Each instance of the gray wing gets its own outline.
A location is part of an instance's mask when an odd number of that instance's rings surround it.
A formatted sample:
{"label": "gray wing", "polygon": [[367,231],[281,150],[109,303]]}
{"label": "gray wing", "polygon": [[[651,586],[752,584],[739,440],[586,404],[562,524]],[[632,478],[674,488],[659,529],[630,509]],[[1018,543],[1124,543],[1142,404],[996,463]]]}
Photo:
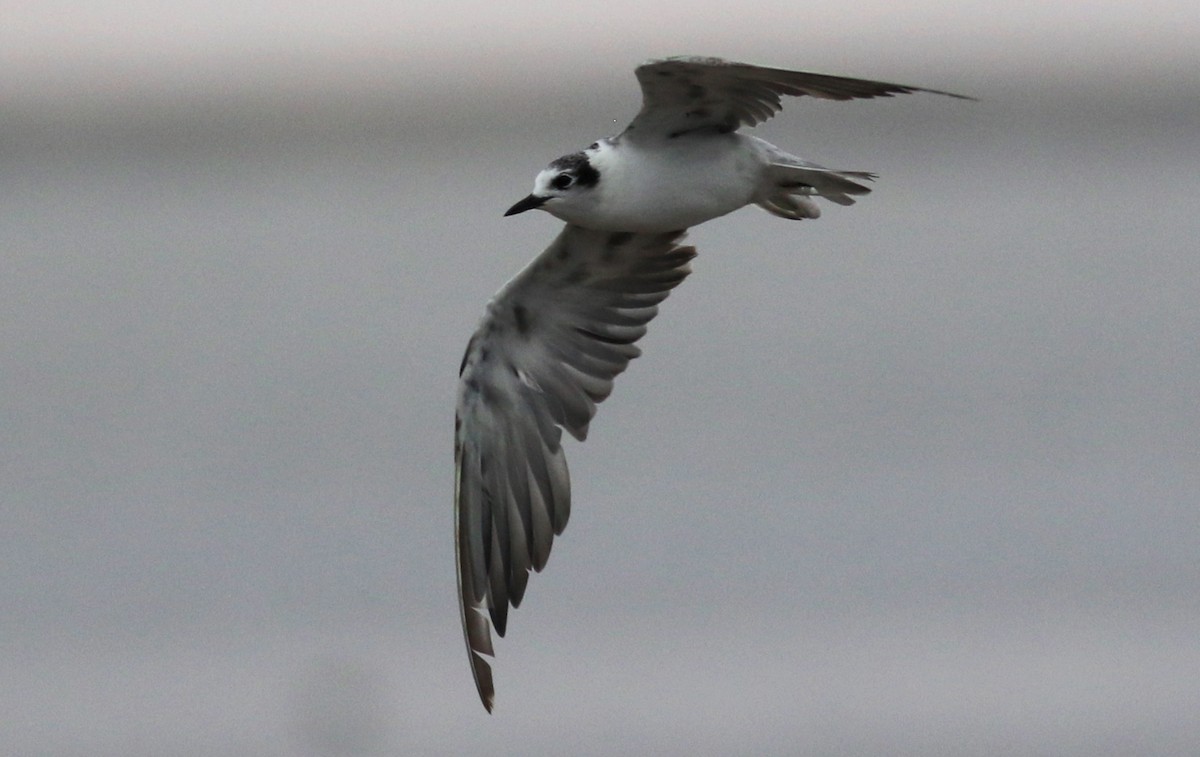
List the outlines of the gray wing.
{"label": "gray wing", "polygon": [[804,72],[790,71],[725,61],[718,58],[678,57],[648,62],[638,67],[635,72],[643,93],[643,107],[622,135],[634,139],[658,139],[705,128],[733,131],[742,126],[754,126],[781,111],[781,96],[807,96],[836,100],[883,97],[906,93],[925,92],[965,99],[971,98],[947,92],[904,85]]}
{"label": "gray wing", "polygon": [[610,394],[614,379],[641,352],[634,343],[645,334],[647,324],[657,313],[657,305],[689,274],[694,248],[678,244],[684,233],[644,234],[601,232],[568,225],[549,247],[495,295],[466,350],[460,370],[455,435],[456,483],[455,531],[461,618],[476,686],[485,707],[491,712],[494,696],[491,668],[483,655],[494,656],[486,609],[499,635],[504,636],[509,605],[519,606],[531,569],[540,571],[548,559],[553,537],[565,529],[570,509],[569,475],[560,441],[562,428],[583,441],[597,404]]}

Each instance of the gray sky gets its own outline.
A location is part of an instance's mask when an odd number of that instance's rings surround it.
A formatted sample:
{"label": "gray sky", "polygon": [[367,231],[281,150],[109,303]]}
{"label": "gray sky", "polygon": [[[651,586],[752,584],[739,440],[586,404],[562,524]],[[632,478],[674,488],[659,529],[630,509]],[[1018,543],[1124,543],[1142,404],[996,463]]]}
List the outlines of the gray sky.
{"label": "gray sky", "polygon": [[[480,2],[431,16],[401,5],[304,5],[0,5],[0,88],[10,104],[0,136],[0,334],[1,553],[0,752],[60,755],[497,753],[1190,754],[1200,749],[1200,556],[1200,389],[1198,220],[1200,89],[1194,78],[1196,4],[866,4],[847,9],[777,3],[735,18],[717,3],[692,5],[687,16],[642,3],[591,10],[546,3],[496,9]],[[886,79],[978,95],[979,104],[921,95],[867,103],[793,103],[760,130],[771,141],[825,164],[880,173],[872,195],[812,222],[788,223],[750,208],[692,231],[695,274],[671,296],[583,443],[568,446],[576,501],[571,523],[497,646],[497,714],[486,717],[472,690],[455,607],[451,527],[453,389],[458,359],[488,297],[555,236],[558,223],[542,213],[500,218],[547,161],[617,129],[638,106],[631,67],[645,57],[686,52]]]}

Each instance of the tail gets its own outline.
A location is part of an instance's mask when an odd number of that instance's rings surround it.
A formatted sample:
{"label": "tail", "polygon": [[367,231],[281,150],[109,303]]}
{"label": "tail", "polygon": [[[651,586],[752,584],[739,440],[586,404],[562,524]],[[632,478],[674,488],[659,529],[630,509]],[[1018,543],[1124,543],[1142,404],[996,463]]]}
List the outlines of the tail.
{"label": "tail", "polygon": [[794,220],[820,217],[820,208],[812,198],[818,196],[840,205],[852,205],[855,201],[852,196],[866,195],[872,190],[853,180],[870,181],[877,177],[872,173],[853,171],[835,171],[796,158],[796,163],[773,163],[769,171],[775,191],[758,201],[758,205],[774,215]]}

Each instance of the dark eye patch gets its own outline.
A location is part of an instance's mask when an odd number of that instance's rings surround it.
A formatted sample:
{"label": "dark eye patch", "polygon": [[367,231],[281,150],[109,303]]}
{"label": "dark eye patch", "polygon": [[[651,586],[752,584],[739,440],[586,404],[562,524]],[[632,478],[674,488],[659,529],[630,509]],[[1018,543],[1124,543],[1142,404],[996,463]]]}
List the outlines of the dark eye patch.
{"label": "dark eye patch", "polygon": [[570,187],[574,182],[574,177],[567,173],[559,173],[551,182],[551,187],[557,190],[564,190]]}
{"label": "dark eye patch", "polygon": [[599,180],[600,174],[591,164],[584,152],[578,152],[561,157],[551,162],[550,168],[570,174],[572,178],[572,186],[577,184],[581,187],[595,187]]}

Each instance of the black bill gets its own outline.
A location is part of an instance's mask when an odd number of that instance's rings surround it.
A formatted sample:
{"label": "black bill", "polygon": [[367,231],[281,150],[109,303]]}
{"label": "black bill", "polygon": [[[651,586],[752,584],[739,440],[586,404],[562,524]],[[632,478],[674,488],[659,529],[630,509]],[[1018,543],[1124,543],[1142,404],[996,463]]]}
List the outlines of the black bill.
{"label": "black bill", "polygon": [[504,213],[506,217],[541,207],[549,198],[547,197],[539,197],[531,193],[530,195],[519,201]]}

